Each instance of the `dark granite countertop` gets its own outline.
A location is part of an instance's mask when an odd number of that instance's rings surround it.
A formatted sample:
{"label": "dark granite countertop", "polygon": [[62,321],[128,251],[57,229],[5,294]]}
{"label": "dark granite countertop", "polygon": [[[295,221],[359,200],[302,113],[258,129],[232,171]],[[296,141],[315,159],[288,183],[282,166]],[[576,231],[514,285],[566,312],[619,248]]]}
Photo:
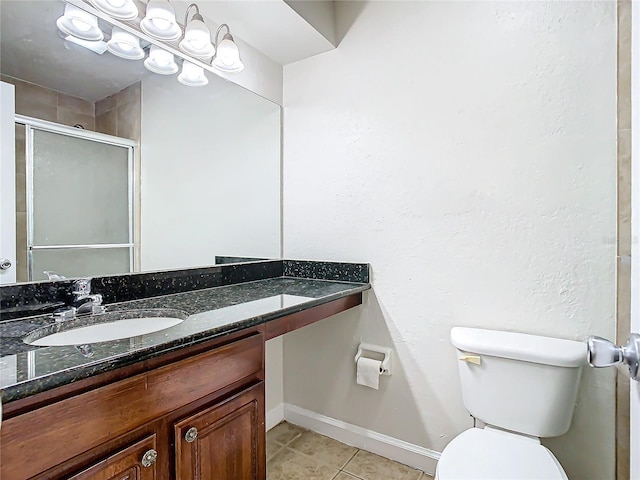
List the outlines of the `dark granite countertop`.
{"label": "dark granite countertop", "polygon": [[0,396],[4,404],[85,378],[154,357],[165,353],[247,328],[369,289],[369,283],[360,283],[282,276],[262,280],[252,281],[107,305],[107,312],[135,309],[168,308],[182,311],[187,318],[180,324],[157,332],[124,339],[91,344],[91,357],[74,346],[38,347],[25,344],[23,338],[41,328],[51,327],[54,322],[49,314],[0,322]]}

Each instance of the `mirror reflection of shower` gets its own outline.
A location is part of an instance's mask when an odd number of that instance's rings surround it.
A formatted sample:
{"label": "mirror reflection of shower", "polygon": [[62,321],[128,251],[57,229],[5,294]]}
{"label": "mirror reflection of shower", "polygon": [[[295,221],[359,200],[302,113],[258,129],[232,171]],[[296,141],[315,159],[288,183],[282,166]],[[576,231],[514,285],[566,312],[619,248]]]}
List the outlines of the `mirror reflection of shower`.
{"label": "mirror reflection of shower", "polygon": [[[18,279],[28,281],[133,272],[135,263],[133,208],[135,190],[133,169],[135,141],[28,117],[16,115],[16,127],[24,129],[23,145],[17,142],[16,160],[18,165],[24,161],[25,203],[17,202],[16,216],[18,257],[26,253],[26,264],[18,265]],[[21,205],[25,211],[20,213]]]}

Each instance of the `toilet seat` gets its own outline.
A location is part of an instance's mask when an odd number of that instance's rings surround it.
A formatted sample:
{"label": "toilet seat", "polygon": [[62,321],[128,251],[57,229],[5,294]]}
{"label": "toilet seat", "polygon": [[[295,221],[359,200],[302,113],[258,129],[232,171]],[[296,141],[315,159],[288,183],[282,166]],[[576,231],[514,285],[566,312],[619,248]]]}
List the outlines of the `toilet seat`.
{"label": "toilet seat", "polygon": [[452,440],[443,451],[437,467],[435,480],[569,480],[556,458],[550,451],[540,444],[538,439],[500,430],[490,427],[483,428],[470,428]]}

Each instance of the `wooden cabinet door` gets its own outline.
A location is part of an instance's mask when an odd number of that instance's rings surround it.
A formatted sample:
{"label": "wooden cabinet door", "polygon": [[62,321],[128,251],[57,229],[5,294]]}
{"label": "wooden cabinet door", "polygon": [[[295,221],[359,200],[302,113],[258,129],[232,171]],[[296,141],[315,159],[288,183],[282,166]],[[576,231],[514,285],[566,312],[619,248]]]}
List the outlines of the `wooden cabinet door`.
{"label": "wooden cabinet door", "polygon": [[69,480],[155,480],[157,475],[156,466],[156,436],[152,435],[128,447],[118,451],[100,462],[77,474],[69,478]]}
{"label": "wooden cabinet door", "polygon": [[176,472],[177,480],[266,480],[265,453],[264,392],[264,383],[260,382],[225,401],[203,410],[175,424]]}

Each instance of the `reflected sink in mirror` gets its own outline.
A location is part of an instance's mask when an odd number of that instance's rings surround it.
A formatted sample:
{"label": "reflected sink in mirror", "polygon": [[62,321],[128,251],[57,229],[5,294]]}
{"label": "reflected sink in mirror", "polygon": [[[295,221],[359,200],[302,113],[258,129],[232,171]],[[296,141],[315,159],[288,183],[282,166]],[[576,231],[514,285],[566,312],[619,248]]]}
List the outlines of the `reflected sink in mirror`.
{"label": "reflected sink in mirror", "polygon": [[143,310],[131,310],[117,311],[79,317],[75,319],[57,323],[35,330],[25,337],[23,341],[30,345],[46,347],[47,346],[63,346],[91,344],[129,338],[156,332],[178,325],[188,318],[187,314],[179,310],[171,309],[145,309]]}

